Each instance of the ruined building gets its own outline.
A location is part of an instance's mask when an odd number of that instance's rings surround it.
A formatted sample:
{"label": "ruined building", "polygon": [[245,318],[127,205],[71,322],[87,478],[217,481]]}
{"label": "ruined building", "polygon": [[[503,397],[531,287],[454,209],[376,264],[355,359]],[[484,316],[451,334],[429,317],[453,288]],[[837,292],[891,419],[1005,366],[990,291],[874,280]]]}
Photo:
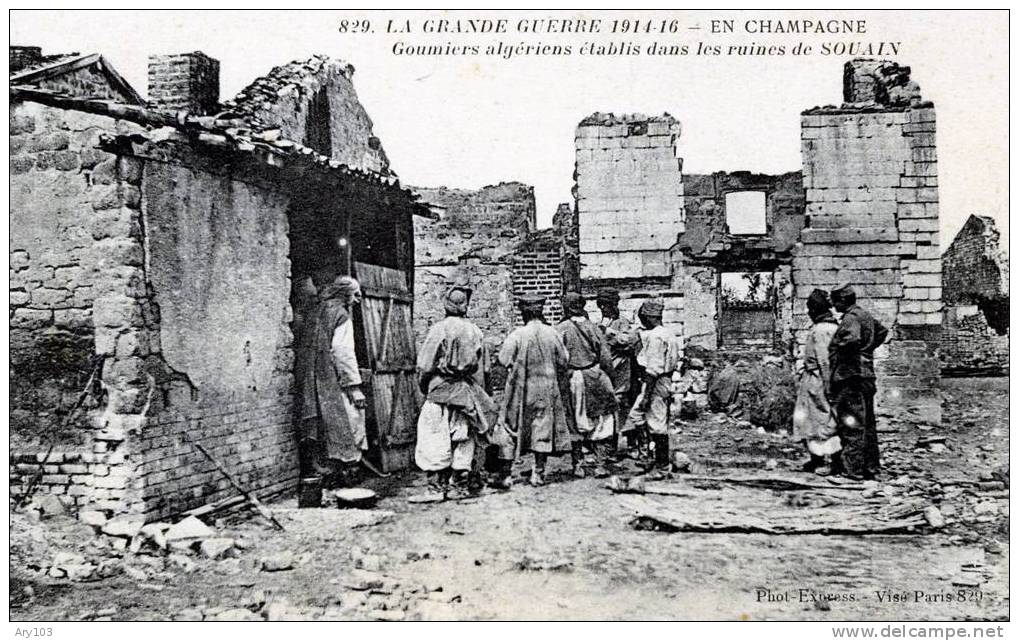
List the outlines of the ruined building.
{"label": "ruined building", "polygon": [[999,233],[991,217],[971,215],[942,256],[943,270],[943,293],[945,312],[940,352],[942,373],[948,375],[999,374],[1008,372],[1009,345],[1009,313],[1008,258],[999,245]]}
{"label": "ruined building", "polygon": [[524,294],[546,295],[545,314],[550,323],[558,322],[562,317],[561,297],[565,285],[577,280],[578,267],[570,235],[576,233],[569,207],[561,205],[551,228],[536,230],[536,212],[533,188],[515,181],[472,190],[441,188],[413,188],[433,209],[440,212],[437,221],[418,217],[415,221],[415,332],[419,342],[423,340],[429,327],[444,317],[443,299],[448,284],[459,276],[466,278],[474,290],[467,317],[482,329],[493,357],[505,336],[521,321],[515,298]]}
{"label": "ruined building", "polygon": [[[150,57],[148,105],[98,56],[42,56],[38,49],[11,48],[11,491],[16,494],[41,469],[39,490],[57,495],[73,506],[162,517],[236,493],[189,441],[199,442],[245,485],[263,495],[296,487],[297,443],[293,413],[294,324],[309,312],[307,287],[350,272],[364,282],[365,303],[355,320],[360,363],[372,372],[368,388],[371,455],[386,468],[407,465],[415,436],[406,429],[417,409],[411,318],[414,245],[412,215],[429,213],[396,179],[351,84],[352,67],[320,56],[278,67],[223,106],[218,104],[218,63],[199,53]],[[87,391],[82,412],[64,426],[81,390]]]}
{"label": "ruined building", "polygon": [[743,172],[685,175],[675,153],[680,124],[671,116],[593,114],[578,125],[576,136],[576,186],[582,290],[590,296],[609,284],[623,291],[622,312],[633,311],[646,296],[661,296],[666,304],[665,321],[684,333],[688,344],[715,353],[794,353],[809,326],[804,301],[814,287],[830,290],[848,282],[856,288],[860,302],[892,330],[891,341],[877,352],[881,409],[905,411],[918,421],[940,422],[940,405],[933,387],[938,377],[937,348],[942,317],[941,263],[938,245],[938,200],[934,108],[922,100],[908,68],[885,62],[854,60],[845,65],[843,105],[806,110],[801,117],[802,171],[773,176]]}

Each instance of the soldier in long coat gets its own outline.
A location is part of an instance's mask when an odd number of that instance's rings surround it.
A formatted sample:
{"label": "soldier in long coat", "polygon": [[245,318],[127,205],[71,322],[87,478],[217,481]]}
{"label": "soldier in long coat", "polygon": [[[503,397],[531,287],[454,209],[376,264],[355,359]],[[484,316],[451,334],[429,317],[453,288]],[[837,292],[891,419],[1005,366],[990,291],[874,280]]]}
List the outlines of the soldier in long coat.
{"label": "soldier in long coat", "polygon": [[825,457],[835,455],[841,447],[828,395],[830,377],[829,346],[838,326],[831,309],[828,293],[816,288],[806,300],[808,314],[813,324],[807,336],[803,350],[803,369],[800,376],[793,418],[793,440],[803,442],[811,459],[804,465],[804,471],[818,471],[825,463]]}
{"label": "soldier in long coat", "polygon": [[446,317],[431,328],[418,354],[419,384],[425,398],[418,421],[415,460],[419,468],[428,473],[430,490],[440,498],[461,498],[466,495],[478,437],[487,433],[497,419],[497,408],[484,389],[485,362],[482,330],[465,318],[471,293],[467,285],[457,283],[449,290],[444,301]]}
{"label": "soldier in long coat", "polygon": [[596,475],[604,475],[608,441],[615,436],[615,425],[618,406],[610,376],[613,372],[611,356],[601,331],[587,317],[584,298],[579,293],[568,293],[562,298],[565,319],[555,327],[561,337],[568,353],[568,366],[570,374],[562,396],[567,400],[572,430],[584,439],[573,443],[573,470],[576,477],[586,476],[583,466],[583,443],[588,444],[593,451],[597,464]]}
{"label": "soldier in long coat", "polygon": [[845,475],[851,478],[872,478],[879,473],[880,460],[874,409],[874,398],[876,391],[874,365],[874,350],[887,339],[888,330],[869,313],[857,305],[855,291],[847,285],[831,291],[832,304],[842,315],[838,328],[829,345],[829,354],[831,370],[830,396],[836,415],[838,432],[842,446],[841,461]]}
{"label": "soldier in long coat", "polygon": [[319,472],[328,473],[361,461],[363,451],[368,448],[365,427],[365,397],[361,388],[362,382],[355,352],[351,308],[360,303],[362,297],[359,284],[352,278],[343,276],[321,288],[318,294],[319,302],[311,320],[305,320],[297,354],[299,396],[302,437],[307,452],[305,456]]}
{"label": "soldier in long coat", "polygon": [[544,296],[520,297],[519,303],[524,325],[513,330],[506,338],[497,359],[508,371],[499,423],[500,429],[505,429],[510,437],[500,442],[501,458],[511,460],[527,452],[534,452],[534,461],[530,481],[532,485],[543,485],[547,456],[572,452],[575,435],[571,433],[560,389],[560,381],[566,376],[568,358],[567,350],[559,334],[547,324],[542,313]]}
{"label": "soldier in long coat", "polygon": [[611,288],[600,290],[597,296],[597,303],[602,315],[602,320],[599,326],[602,331],[610,352],[613,372],[611,378],[616,398],[619,405],[617,416],[617,426],[622,427],[633,401],[633,379],[635,371],[634,364],[635,352],[640,343],[637,329],[630,320],[621,317],[618,305],[620,300],[618,290]]}

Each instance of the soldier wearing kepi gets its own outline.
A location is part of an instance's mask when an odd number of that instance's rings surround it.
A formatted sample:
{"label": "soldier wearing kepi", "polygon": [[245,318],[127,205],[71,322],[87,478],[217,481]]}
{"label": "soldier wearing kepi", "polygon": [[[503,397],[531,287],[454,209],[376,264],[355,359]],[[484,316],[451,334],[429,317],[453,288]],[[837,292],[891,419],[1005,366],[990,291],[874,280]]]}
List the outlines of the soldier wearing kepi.
{"label": "soldier wearing kepi", "polygon": [[668,427],[670,423],[670,411],[672,392],[672,374],[681,368],[683,356],[683,340],[662,325],[663,303],[657,299],[649,299],[642,304],[638,311],[638,317],[644,329],[640,333],[641,346],[637,358],[637,364],[644,370],[641,390],[630,413],[628,421],[636,429],[646,430],[654,444],[653,468],[665,472],[670,468]]}
{"label": "soldier wearing kepi", "polygon": [[467,495],[469,477],[473,463],[477,436],[486,434],[496,420],[496,407],[484,389],[483,335],[478,327],[465,319],[472,290],[463,282],[456,282],[445,296],[446,317],[431,328],[418,354],[419,385],[425,397],[417,425],[416,463],[429,476],[429,489],[436,499],[461,498]]}
{"label": "soldier wearing kepi", "polygon": [[573,444],[573,472],[576,477],[586,476],[583,466],[583,446],[586,442],[594,452],[597,464],[596,475],[601,476],[607,474],[604,467],[607,457],[608,440],[615,436],[616,413],[618,406],[610,377],[612,370],[611,354],[600,330],[587,317],[584,298],[578,293],[566,293],[562,300],[566,320],[558,324],[555,329],[562,338],[568,353],[568,365],[570,374],[562,396],[567,402],[574,431],[584,439]]}
{"label": "soldier wearing kepi", "polygon": [[[525,326],[514,329],[507,337],[497,359],[508,371],[507,379],[497,432],[507,436],[499,444],[503,461],[509,461],[527,452],[533,452],[534,460],[530,481],[534,486],[543,485],[547,456],[571,453],[575,436],[571,433],[560,389],[560,381],[566,376],[568,359],[567,350],[558,333],[546,324],[543,314],[544,296],[524,296],[518,302]],[[504,465],[503,480],[508,476],[508,466]]]}
{"label": "soldier wearing kepi", "polygon": [[879,473],[880,461],[874,406],[874,397],[876,393],[874,365],[874,350],[887,339],[888,330],[869,313],[857,305],[855,292],[848,284],[831,292],[831,300],[836,310],[842,314],[838,327],[829,345],[831,375],[829,394],[836,417],[838,434],[842,447],[841,460],[833,460],[833,472],[841,471],[850,478],[872,478]]}
{"label": "soldier wearing kepi", "polygon": [[598,291],[597,304],[602,314],[600,326],[610,351],[613,370],[611,378],[619,409],[617,415],[617,425],[622,426],[632,403],[632,378],[634,371],[633,362],[635,350],[639,343],[637,328],[628,320],[621,317],[618,306],[620,298],[617,290],[610,288]]}

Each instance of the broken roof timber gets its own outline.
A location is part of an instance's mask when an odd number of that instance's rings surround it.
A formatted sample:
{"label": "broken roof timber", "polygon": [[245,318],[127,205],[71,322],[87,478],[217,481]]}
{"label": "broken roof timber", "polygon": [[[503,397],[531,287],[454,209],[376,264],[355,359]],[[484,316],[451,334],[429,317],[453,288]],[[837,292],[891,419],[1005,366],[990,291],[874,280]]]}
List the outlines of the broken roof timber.
{"label": "broken roof timber", "polygon": [[142,142],[156,144],[167,141],[194,143],[233,151],[255,157],[265,164],[281,168],[289,161],[306,166],[314,166],[329,173],[346,176],[368,183],[379,184],[399,192],[410,201],[415,215],[434,219],[438,217],[427,203],[419,202],[420,196],[411,190],[403,188],[395,176],[347,166],[298,143],[280,137],[279,130],[256,131],[251,129],[248,122],[223,113],[218,116],[194,116],[185,111],[169,112],[104,100],[85,99],[30,87],[12,86],[9,93],[12,101],[30,101],[54,107],[75,110],[132,122],[154,129],[146,134],[135,134],[131,136],[106,136],[104,145],[109,149],[125,149],[140,137]]}

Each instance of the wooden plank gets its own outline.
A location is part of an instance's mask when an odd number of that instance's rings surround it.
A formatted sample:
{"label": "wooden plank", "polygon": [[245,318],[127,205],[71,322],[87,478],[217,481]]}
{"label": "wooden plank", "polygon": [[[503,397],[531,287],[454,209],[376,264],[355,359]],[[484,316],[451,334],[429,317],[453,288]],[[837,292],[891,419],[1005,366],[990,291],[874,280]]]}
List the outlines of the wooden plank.
{"label": "wooden plank", "polygon": [[380,363],[386,363],[385,359],[386,349],[390,333],[390,325],[393,306],[394,302],[392,298],[387,298],[381,325],[381,333],[376,361]]}

